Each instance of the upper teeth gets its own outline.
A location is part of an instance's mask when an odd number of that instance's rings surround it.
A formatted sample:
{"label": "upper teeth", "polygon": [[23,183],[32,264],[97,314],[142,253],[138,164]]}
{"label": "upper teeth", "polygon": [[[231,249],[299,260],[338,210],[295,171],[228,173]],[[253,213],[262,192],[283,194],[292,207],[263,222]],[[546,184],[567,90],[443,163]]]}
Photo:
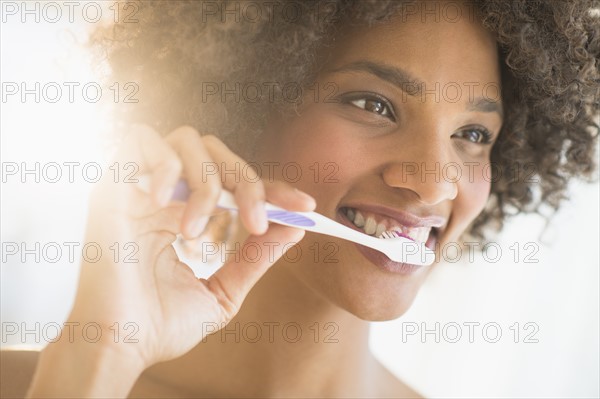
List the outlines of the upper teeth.
{"label": "upper teeth", "polygon": [[378,215],[379,222],[377,222],[374,214],[368,214],[364,215],[358,210],[350,208],[346,208],[346,215],[350,221],[352,221],[355,226],[361,229],[365,233],[380,238],[384,232],[398,231],[417,242],[422,243],[426,242],[429,236],[432,227],[408,227],[401,225],[396,221],[392,219],[384,218]]}

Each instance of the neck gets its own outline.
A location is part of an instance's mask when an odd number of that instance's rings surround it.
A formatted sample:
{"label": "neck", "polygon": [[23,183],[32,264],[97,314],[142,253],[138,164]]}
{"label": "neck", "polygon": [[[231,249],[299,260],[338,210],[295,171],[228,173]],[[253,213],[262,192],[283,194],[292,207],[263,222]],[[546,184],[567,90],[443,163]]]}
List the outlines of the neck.
{"label": "neck", "polygon": [[369,382],[376,366],[368,348],[369,327],[368,323],[337,307],[308,287],[291,274],[289,268],[298,266],[277,262],[265,275],[250,292],[238,314],[226,327],[208,337],[194,349],[181,358],[154,366],[146,372],[146,376],[157,382],[194,395],[223,396],[278,396],[367,396],[371,388]]}

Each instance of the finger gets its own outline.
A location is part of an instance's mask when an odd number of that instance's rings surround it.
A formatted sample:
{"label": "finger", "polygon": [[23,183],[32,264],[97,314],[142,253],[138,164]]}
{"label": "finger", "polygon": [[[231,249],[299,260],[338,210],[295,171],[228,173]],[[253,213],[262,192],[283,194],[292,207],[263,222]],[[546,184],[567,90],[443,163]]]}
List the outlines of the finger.
{"label": "finger", "polygon": [[313,211],[316,207],[316,200],[308,194],[298,189],[291,186],[287,183],[280,181],[272,181],[274,182],[265,183],[266,196],[269,202],[273,204],[291,211]]}
{"label": "finger", "polygon": [[[138,238],[139,248],[140,266],[146,268],[150,265],[172,265],[173,259],[177,259],[177,255],[174,251],[173,243],[177,240],[177,236],[174,234],[165,230],[142,235]],[[157,272],[162,268],[157,268]]]}
{"label": "finger", "polygon": [[205,173],[207,164],[212,163],[212,159],[204,144],[201,136],[196,130],[190,127],[185,126],[177,129],[167,136],[166,140],[173,148],[179,156],[183,165],[184,173],[190,192],[187,202],[186,210],[183,217],[181,230],[185,238],[191,239],[199,235],[206,224],[206,220],[214,208],[221,190],[221,182],[218,175]]}
{"label": "finger", "polygon": [[[213,293],[223,311],[225,322],[230,321],[237,313],[249,291],[270,267],[275,262],[290,248],[302,239],[305,233],[303,230],[296,229],[279,225],[271,225],[266,233],[260,236],[255,235],[248,237],[241,249],[241,253],[246,255],[240,257],[239,262],[234,259],[229,260],[206,281],[207,288]],[[249,256],[248,253],[256,253],[260,250],[261,256],[255,260],[253,256]]]}
{"label": "finger", "polygon": [[[221,182],[226,189],[232,192],[239,210],[239,215],[242,223],[250,233],[259,235],[265,233],[268,227],[265,205],[266,196],[265,187],[255,170],[241,158],[231,151],[227,146],[214,136],[205,136],[203,139],[207,148],[213,160],[219,160],[218,169]],[[243,176],[241,171],[244,171]]]}
{"label": "finger", "polygon": [[134,220],[135,228],[138,235],[140,235],[160,231],[166,231],[173,234],[180,234],[181,220],[185,210],[185,204],[173,204],[165,208],[161,208],[151,215],[147,215]]}
{"label": "finger", "polygon": [[162,138],[156,131],[149,127],[144,125],[133,125],[123,144],[116,158],[122,163],[132,162],[137,166],[139,175],[146,174],[151,174],[151,185],[152,197],[157,205],[164,206],[168,203],[172,195],[175,185],[181,174],[182,165],[177,154]]}

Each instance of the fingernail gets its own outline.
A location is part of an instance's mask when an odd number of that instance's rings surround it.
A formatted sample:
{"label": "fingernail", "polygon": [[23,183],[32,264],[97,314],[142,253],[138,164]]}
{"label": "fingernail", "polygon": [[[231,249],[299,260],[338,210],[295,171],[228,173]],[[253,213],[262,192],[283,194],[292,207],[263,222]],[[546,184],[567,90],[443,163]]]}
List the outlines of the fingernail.
{"label": "fingernail", "polygon": [[207,216],[203,216],[199,218],[193,223],[191,230],[190,228],[190,232],[193,237],[198,237],[204,230],[206,226],[209,219],[209,217]]}
{"label": "fingernail", "polygon": [[316,206],[316,200],[310,195],[302,191],[297,188],[294,188],[295,192],[299,194],[305,198],[308,199]]}
{"label": "fingernail", "polygon": [[265,201],[258,201],[254,206],[252,213],[255,225],[257,225],[258,229],[262,232],[266,231],[268,227],[268,221],[265,208]]}
{"label": "fingernail", "polygon": [[162,188],[158,196],[159,204],[162,206],[166,206],[170,201],[173,195],[174,189],[172,188]]}

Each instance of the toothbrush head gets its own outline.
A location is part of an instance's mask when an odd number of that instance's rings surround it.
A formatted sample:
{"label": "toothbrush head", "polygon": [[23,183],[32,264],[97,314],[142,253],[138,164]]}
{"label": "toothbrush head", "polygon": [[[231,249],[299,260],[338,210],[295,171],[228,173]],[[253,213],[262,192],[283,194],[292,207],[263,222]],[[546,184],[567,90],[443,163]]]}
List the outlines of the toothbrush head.
{"label": "toothbrush head", "polygon": [[377,238],[389,239],[402,237],[410,240],[416,243],[416,241],[407,235],[398,230],[393,230],[389,231],[385,231]]}

